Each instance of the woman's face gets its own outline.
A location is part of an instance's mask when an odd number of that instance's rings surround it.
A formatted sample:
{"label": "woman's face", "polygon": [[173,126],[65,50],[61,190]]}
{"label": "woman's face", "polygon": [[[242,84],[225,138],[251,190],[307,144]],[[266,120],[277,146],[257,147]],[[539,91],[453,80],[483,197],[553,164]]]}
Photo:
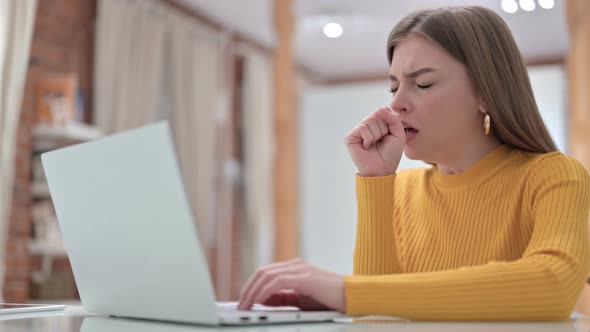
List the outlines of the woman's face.
{"label": "woman's face", "polygon": [[422,160],[434,163],[440,163],[456,156],[474,135],[483,135],[483,114],[479,112],[480,104],[465,65],[456,60],[440,46],[426,37],[416,34],[410,34],[395,47],[389,73],[391,90],[393,98],[390,105],[393,110],[400,113],[404,127],[411,127],[417,130],[406,130],[407,142],[404,151],[408,158]]}

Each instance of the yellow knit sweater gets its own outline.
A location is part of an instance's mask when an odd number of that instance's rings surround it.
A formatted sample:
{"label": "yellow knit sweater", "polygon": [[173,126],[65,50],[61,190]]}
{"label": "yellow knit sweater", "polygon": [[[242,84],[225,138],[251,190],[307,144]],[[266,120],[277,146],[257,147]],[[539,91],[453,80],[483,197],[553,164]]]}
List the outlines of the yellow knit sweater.
{"label": "yellow knit sweater", "polygon": [[345,277],[347,315],[386,315],[425,320],[558,320],[568,318],[581,292],[590,270],[590,247],[588,233],[588,221],[590,205],[590,176],[579,162],[558,152],[543,154],[527,153],[504,145],[495,150],[463,173],[444,176],[436,167],[403,171],[391,176],[368,178],[357,175],[358,220],[353,275]]}

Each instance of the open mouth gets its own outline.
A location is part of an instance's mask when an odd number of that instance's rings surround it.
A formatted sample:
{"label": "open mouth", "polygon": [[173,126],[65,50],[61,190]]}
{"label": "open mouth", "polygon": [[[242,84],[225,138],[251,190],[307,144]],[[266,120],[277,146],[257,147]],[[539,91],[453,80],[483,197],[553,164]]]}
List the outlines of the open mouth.
{"label": "open mouth", "polygon": [[414,135],[418,133],[419,131],[416,129],[412,127],[407,127],[405,128],[404,128],[406,136],[407,135]]}

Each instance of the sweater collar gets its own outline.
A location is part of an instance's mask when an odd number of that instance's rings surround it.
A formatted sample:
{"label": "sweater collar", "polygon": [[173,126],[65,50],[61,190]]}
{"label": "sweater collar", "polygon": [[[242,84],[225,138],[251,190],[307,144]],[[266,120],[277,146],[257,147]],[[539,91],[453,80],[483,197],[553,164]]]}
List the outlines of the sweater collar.
{"label": "sweater collar", "polygon": [[494,150],[486,155],[475,164],[466,170],[460,173],[449,175],[441,173],[437,166],[438,165],[433,166],[433,183],[436,187],[443,188],[451,188],[462,187],[468,185],[473,185],[478,183],[495,173],[495,172],[509,161],[509,156],[513,149],[509,146],[504,144]]}

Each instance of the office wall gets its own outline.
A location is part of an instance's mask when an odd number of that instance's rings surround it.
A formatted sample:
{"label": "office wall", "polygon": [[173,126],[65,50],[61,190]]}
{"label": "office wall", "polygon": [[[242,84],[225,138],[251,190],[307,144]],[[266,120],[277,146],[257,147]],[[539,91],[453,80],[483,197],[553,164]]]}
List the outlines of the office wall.
{"label": "office wall", "polygon": [[529,74],[534,94],[542,117],[559,150],[567,154],[569,153],[568,141],[567,106],[567,84],[565,71],[565,67],[561,65],[551,65],[549,66],[537,66],[529,68]]}
{"label": "office wall", "polygon": [[[387,104],[390,98],[387,81],[330,86],[308,86],[303,89],[300,102],[300,200],[301,204],[300,225],[300,255],[310,262],[341,273],[351,273],[356,224],[356,204],[354,176],[356,169],[349,156],[344,143],[344,137],[357,123],[379,107]],[[541,114],[561,151],[567,151],[566,104],[566,85],[563,67],[559,65],[529,68],[533,88]],[[400,165],[400,169],[428,166],[418,161],[411,161],[404,157]]]}

